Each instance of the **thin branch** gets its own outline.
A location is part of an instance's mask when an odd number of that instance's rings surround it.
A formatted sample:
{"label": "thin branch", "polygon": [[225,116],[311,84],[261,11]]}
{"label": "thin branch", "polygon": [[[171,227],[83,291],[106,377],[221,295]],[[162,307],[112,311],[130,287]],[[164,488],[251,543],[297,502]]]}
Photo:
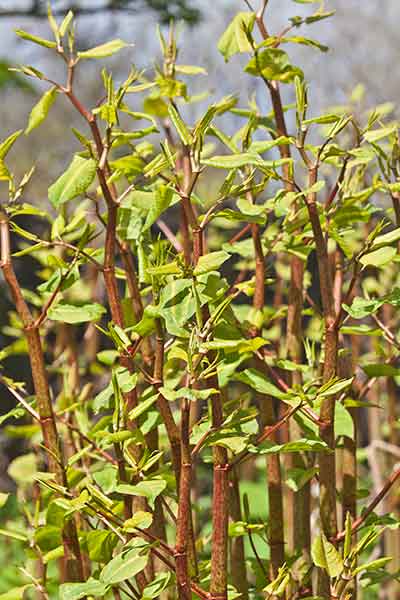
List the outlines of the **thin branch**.
{"label": "thin branch", "polygon": [[38,412],[32,407],[29,404],[12,386],[8,384],[5,378],[0,375],[0,381],[17,400],[25,409],[32,417],[40,423],[40,416]]}
{"label": "thin branch", "polygon": [[[352,533],[355,534],[368,517],[374,510],[379,503],[383,500],[390,490],[394,484],[400,477],[400,467],[394,471],[380,491],[370,503],[364,510],[361,516],[353,522],[352,527]],[[332,540],[337,543],[345,539],[346,533],[344,530],[336,535]]]}

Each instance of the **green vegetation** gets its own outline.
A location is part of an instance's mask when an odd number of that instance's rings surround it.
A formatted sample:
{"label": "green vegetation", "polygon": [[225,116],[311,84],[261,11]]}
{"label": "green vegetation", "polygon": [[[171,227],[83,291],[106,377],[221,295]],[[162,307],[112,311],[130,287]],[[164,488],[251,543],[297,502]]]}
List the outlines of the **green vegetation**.
{"label": "green vegetation", "polygon": [[[106,67],[101,72],[105,95],[94,107],[85,106],[74,74],[88,62],[124,53],[130,45],[119,38],[87,50],[75,50],[73,12],[59,21],[49,12],[50,35],[45,39],[18,29],[17,36],[60,56],[60,76],[54,81],[31,65],[15,70],[48,86],[23,127],[0,143],[0,262],[6,290],[13,304],[4,333],[11,342],[0,351],[1,362],[19,353],[29,360],[32,382],[15,381],[2,368],[0,382],[14,397],[18,406],[1,418],[7,434],[25,440],[27,451],[10,463],[9,474],[16,484],[16,494],[0,494],[4,568],[0,575],[0,600],[28,598],[77,600],[81,598],[215,600],[259,598],[369,600],[385,589],[390,599],[399,595],[400,552],[399,515],[398,338],[400,219],[400,151],[397,122],[391,120],[389,104],[363,111],[358,87],[347,104],[315,115],[303,71],[290,57],[301,44],[326,52],[324,45],[301,34],[307,27],[333,15],[313,0],[295,0],[305,9],[276,35],[268,31],[265,0],[259,10],[238,13],[215,44],[227,62],[245,56],[245,72],[259,81],[259,94],[243,109],[234,96],[218,98],[194,124],[185,119],[185,104],[191,103],[190,79],[207,75],[201,67],[180,64],[174,27],[159,36],[163,60],[150,75],[132,67],[125,81],[117,84]],[[46,207],[27,203],[27,192],[35,186],[35,168],[18,178],[18,147],[29,142],[29,134],[51,117],[54,103],[67,100],[82,118],[82,129],[73,129],[77,152],[65,158],[65,169],[49,187]],[[14,265],[33,258],[41,283],[23,290]],[[222,129],[220,116],[229,114],[237,129],[233,136]],[[41,223],[40,234],[32,225],[33,215]]]}

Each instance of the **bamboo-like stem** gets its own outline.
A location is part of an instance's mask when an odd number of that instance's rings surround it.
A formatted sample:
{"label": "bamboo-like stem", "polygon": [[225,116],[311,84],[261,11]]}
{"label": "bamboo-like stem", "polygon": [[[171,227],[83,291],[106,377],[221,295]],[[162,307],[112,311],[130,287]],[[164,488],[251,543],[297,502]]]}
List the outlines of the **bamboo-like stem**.
{"label": "bamboo-like stem", "polygon": [[188,545],[191,534],[191,475],[192,471],[191,456],[189,441],[190,409],[190,402],[186,399],[184,399],[181,412],[181,463],[179,493],[177,525],[175,552],[176,573],[179,600],[190,600],[191,596],[188,554]]}
{"label": "bamboo-like stem", "polygon": [[[338,346],[338,326],[336,319],[327,247],[320,223],[315,193],[311,193],[306,199],[306,203],[315,241],[325,325],[325,357],[323,369],[323,382],[329,381],[336,373]],[[331,536],[335,534],[337,530],[335,477],[335,454],[320,453],[320,511],[322,526],[326,535]],[[323,440],[333,449],[334,443],[334,416],[335,398],[329,398],[324,400],[321,407],[320,418],[323,423],[320,427],[320,434]],[[287,132],[279,89],[277,82],[266,82],[271,96],[277,128],[278,135],[287,135]],[[318,161],[309,168],[309,181],[310,187],[317,181],[318,171]],[[256,21],[262,36],[265,40],[268,36],[262,17],[256,15]],[[282,145],[281,156],[290,156],[290,149]],[[324,590],[320,589],[321,593],[329,594],[325,579]],[[285,180],[289,179],[284,175]]]}
{"label": "bamboo-like stem", "polygon": [[156,340],[154,364],[154,374],[153,378],[155,387],[158,392],[157,405],[166,428],[167,433],[171,449],[171,458],[177,484],[179,490],[181,462],[181,443],[179,430],[176,424],[169,404],[160,391],[163,384],[164,347],[165,342],[163,325],[160,319],[156,319]]}
{"label": "bamboo-like stem", "polygon": [[[267,472],[268,499],[269,509],[269,533],[270,555],[270,575],[273,580],[277,577],[279,568],[281,567],[284,561],[284,532],[283,509],[283,499],[281,475],[281,467],[279,454],[272,454],[267,456],[266,462]],[[254,250],[256,259],[255,276],[255,292],[253,298],[253,307],[259,311],[263,310],[265,302],[265,263],[260,236],[259,226],[255,223],[252,227],[252,234]],[[262,426],[270,426],[274,424],[275,418],[272,403],[272,399],[265,395],[257,394]],[[260,333],[259,331],[254,331],[256,335]]]}
{"label": "bamboo-like stem", "polygon": [[[323,382],[325,383],[332,379],[337,373],[338,339],[338,331],[333,291],[333,284],[327,246],[322,230],[318,212],[316,193],[311,192],[306,199],[306,203],[315,241],[321,294],[325,327],[324,361],[323,368]],[[320,474],[320,514],[322,526],[327,537],[333,537],[337,530],[335,475],[335,457],[334,453],[321,453],[319,458]],[[320,435],[330,448],[334,449],[334,425],[335,397],[328,397],[321,403],[320,418],[323,423],[320,427]],[[310,187],[316,183],[318,175],[318,163],[309,168],[309,181]]]}
{"label": "bamboo-like stem", "polygon": [[[290,267],[290,282],[288,302],[287,333],[287,344],[289,357],[295,362],[301,363],[302,357],[302,332],[301,315],[303,307],[303,288],[304,266],[303,261],[298,257],[292,256]],[[289,546],[290,550],[302,549],[306,560],[310,561],[310,495],[309,484],[307,484],[295,495],[289,492],[288,499],[289,520],[292,524],[289,533]],[[266,81],[272,103],[277,135],[287,137],[288,133],[279,85],[276,81]],[[266,3],[263,3],[261,8],[256,15],[256,23],[263,39],[268,39],[268,33],[264,21]],[[282,170],[285,187],[288,192],[295,191],[288,164],[284,164]],[[291,157],[290,146],[282,143],[279,147],[280,157],[286,159]],[[297,424],[293,421],[289,427],[289,436],[296,438],[300,433]],[[292,384],[301,384],[301,375],[299,371],[292,373]],[[297,455],[293,459],[295,463],[291,466],[304,467],[304,462],[301,456]]]}
{"label": "bamboo-like stem", "polygon": [[[244,540],[243,536],[233,537],[231,541],[230,563],[232,580],[233,584],[244,600],[248,600],[248,586],[246,566],[245,555]],[[239,479],[237,469],[232,469],[229,482],[230,498],[230,515],[233,522],[243,521],[239,485]]]}
{"label": "bamboo-like stem", "polygon": [[[279,454],[271,454],[266,457],[267,476],[268,486],[268,537],[270,548],[270,576],[272,580],[277,577],[279,569],[284,562],[285,543],[284,538],[283,503],[282,487],[281,468]],[[273,398],[264,395],[259,398],[260,415],[262,423],[264,427],[271,427],[276,421],[273,406]],[[274,434],[271,434],[268,439],[274,439]]]}
{"label": "bamboo-like stem", "polygon": [[[0,228],[1,266],[5,280],[12,296],[15,307],[22,322],[27,343],[32,376],[44,445],[47,450],[49,469],[55,476],[58,485],[67,488],[67,480],[55,417],[51,400],[48,379],[39,330],[35,323],[30,310],[23,297],[22,292],[11,261],[9,224],[7,216],[4,212],[0,212]],[[62,537],[63,537],[65,574],[67,581],[83,581],[83,566],[75,520],[71,519],[66,522],[63,528]]]}

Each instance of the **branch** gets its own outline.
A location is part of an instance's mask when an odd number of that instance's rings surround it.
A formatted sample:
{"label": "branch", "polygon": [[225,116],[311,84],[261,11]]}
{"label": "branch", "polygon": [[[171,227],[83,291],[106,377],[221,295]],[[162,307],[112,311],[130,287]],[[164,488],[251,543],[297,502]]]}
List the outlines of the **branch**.
{"label": "branch", "polygon": [[[366,508],[360,517],[353,522],[352,527],[352,533],[355,534],[368,517],[373,511],[376,507],[384,498],[390,490],[394,484],[400,477],[400,467],[394,471],[380,491],[370,503]],[[345,538],[346,532],[342,531],[335,536],[333,540],[335,542],[340,542]]]}

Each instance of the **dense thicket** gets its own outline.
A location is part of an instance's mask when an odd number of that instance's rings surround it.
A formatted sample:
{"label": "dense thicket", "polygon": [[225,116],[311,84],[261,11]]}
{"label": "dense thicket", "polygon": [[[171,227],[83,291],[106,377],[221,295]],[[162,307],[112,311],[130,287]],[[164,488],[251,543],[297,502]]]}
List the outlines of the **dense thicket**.
{"label": "dense thicket", "polygon": [[[19,72],[48,86],[29,116],[25,136],[52,116],[51,106],[65,98],[82,118],[82,129],[73,129],[77,147],[64,172],[49,186],[47,206],[27,204],[27,191],[35,186],[34,168],[19,181],[12,173],[24,137],[21,129],[0,143],[0,247],[4,287],[13,306],[5,333],[12,340],[0,353],[2,361],[18,353],[28,356],[32,382],[13,379],[2,369],[0,381],[19,404],[1,420],[9,419],[6,432],[26,440],[30,451],[10,463],[9,474],[17,483],[16,508],[7,494],[0,495],[6,521],[1,533],[26,548],[26,558],[2,598],[168,598],[214,600],[260,598],[399,598],[398,409],[397,405],[400,212],[400,188],[398,123],[391,120],[389,104],[362,112],[357,109],[359,87],[346,105],[317,115],[313,112],[303,71],[289,57],[300,43],[325,51],[323,44],[303,36],[300,28],[332,16],[321,7],[305,16],[294,16],[278,34],[267,30],[267,0],[260,9],[237,13],[217,44],[227,62],[240,53],[248,57],[245,72],[261,81],[260,93],[243,108],[232,95],[209,105],[196,123],[185,122],[184,104],[190,102],[190,77],[206,75],[201,67],[180,64],[173,26],[166,37],[159,32],[163,61],[151,75],[132,68],[123,84],[116,83],[107,68],[101,71],[105,94],[94,107],[84,106],[74,75],[89,60],[101,60],[118,52],[128,57],[129,45],[118,39],[87,50],[75,51],[72,12],[59,22],[49,14],[49,40],[18,29],[17,35],[60,56],[60,76],[55,82],[32,66],[19,66]],[[30,290],[22,288],[14,265],[32,259],[41,282]],[[238,128],[232,136],[221,129],[219,117],[229,111]],[[30,227],[33,216],[43,224],[40,235]]]}

